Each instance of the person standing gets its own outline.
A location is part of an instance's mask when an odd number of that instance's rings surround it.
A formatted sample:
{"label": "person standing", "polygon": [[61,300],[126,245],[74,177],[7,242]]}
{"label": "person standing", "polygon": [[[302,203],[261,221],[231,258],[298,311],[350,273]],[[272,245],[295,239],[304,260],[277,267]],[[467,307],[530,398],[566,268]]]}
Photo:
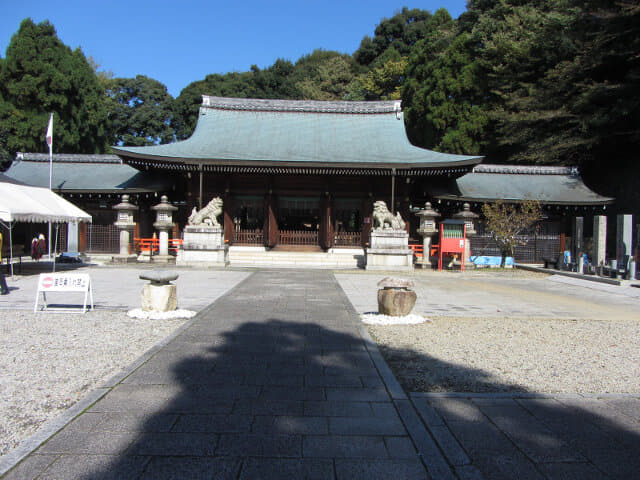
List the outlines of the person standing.
{"label": "person standing", "polygon": [[[3,272],[0,269],[0,293],[1,295],[5,295],[9,293],[9,290],[6,281],[6,279]],[[2,263],[2,255],[3,237],[1,231],[0,234],[0,267]]]}
{"label": "person standing", "polygon": [[40,233],[38,237],[37,248],[37,260],[39,260],[45,252],[47,248],[44,234]]}
{"label": "person standing", "polygon": [[35,237],[32,239],[31,246],[31,258],[34,260],[38,260],[38,239],[39,238]]}

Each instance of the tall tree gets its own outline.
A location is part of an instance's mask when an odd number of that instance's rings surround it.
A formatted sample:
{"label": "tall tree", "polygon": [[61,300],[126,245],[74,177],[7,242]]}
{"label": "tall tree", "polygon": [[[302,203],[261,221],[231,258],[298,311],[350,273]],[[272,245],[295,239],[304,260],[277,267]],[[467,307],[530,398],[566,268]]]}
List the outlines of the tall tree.
{"label": "tall tree", "polygon": [[22,22],[19,30],[12,38],[0,71],[0,131],[8,132],[7,149],[13,154],[17,151],[45,152],[47,148],[44,137],[50,111],[55,113],[54,147],[56,151],[87,153],[102,153],[107,149],[106,126],[103,91],[90,65],[80,49],[72,50],[60,41],[53,26],[47,21],[36,25],[30,18]]}
{"label": "tall tree", "polygon": [[118,78],[107,80],[107,111],[109,123],[110,140],[113,144],[139,146],[151,145],[159,143],[168,143],[174,140],[174,131],[170,124],[173,112],[173,98],[167,91],[166,86],[156,80],[139,74],[134,78]]}
{"label": "tall tree", "polygon": [[351,56],[332,51],[327,51],[318,49],[311,53],[300,58],[296,63],[292,74],[297,96],[302,99],[317,100],[343,100],[347,96],[349,85],[354,78],[356,67]]}
{"label": "tall tree", "polygon": [[409,56],[403,93],[403,106],[406,113],[407,130],[410,140],[417,145],[449,153],[470,154],[477,154],[481,153],[487,118],[485,103],[486,95],[486,83],[475,57],[476,44],[467,32],[459,32],[454,21],[449,17],[442,16],[442,21],[430,36],[417,43]]}
{"label": "tall tree", "polygon": [[374,37],[365,36],[361,42],[359,49],[354,54],[355,60],[362,65],[372,65],[387,49],[392,48],[401,56],[407,56],[414,45],[429,34],[431,27],[432,15],[429,11],[417,9],[410,9],[403,7],[401,11],[392,17],[383,19],[375,29]]}

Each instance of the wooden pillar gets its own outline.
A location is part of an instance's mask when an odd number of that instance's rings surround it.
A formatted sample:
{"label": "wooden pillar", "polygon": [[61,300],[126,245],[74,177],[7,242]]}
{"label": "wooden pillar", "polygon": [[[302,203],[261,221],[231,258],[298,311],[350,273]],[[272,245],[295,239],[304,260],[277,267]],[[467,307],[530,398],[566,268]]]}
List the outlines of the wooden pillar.
{"label": "wooden pillar", "polygon": [[410,209],[410,201],[408,196],[403,198],[403,199],[400,205],[400,214],[405,222],[405,229],[408,234],[411,235],[411,225],[412,215]]}
{"label": "wooden pillar", "polygon": [[87,246],[87,222],[80,222],[78,228],[79,229],[78,234],[78,252],[86,252]]}
{"label": "wooden pillar", "polygon": [[370,239],[370,234],[373,227],[373,198],[371,194],[363,200],[362,205],[363,224],[362,227],[362,236],[361,240],[363,249],[367,247]]}
{"label": "wooden pillar", "polygon": [[224,239],[225,243],[232,245],[234,241],[234,234],[235,232],[233,220],[233,197],[228,188],[225,191],[223,202],[223,217]]}
{"label": "wooden pillar", "polygon": [[199,163],[199,187],[198,206],[198,210],[201,210],[203,205],[203,193],[204,195],[203,188],[203,165]]}
{"label": "wooden pillar", "polygon": [[332,198],[328,192],[324,192],[321,196],[320,201],[320,216],[319,239],[320,246],[326,250],[333,247],[334,243],[334,234],[332,204]]}
{"label": "wooden pillar", "polygon": [[272,194],[270,190],[266,195],[265,193],[264,206],[264,222],[263,233],[265,245],[266,246],[271,248],[277,245],[279,238],[277,219],[277,200],[276,196]]}

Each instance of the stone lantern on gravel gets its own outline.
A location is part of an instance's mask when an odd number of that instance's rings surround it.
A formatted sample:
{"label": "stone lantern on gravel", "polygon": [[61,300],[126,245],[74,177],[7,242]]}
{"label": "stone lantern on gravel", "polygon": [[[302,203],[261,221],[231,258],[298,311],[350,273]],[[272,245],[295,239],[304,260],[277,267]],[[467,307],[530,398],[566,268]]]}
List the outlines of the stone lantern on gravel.
{"label": "stone lantern on gravel", "polygon": [[169,255],[168,246],[168,242],[169,232],[173,227],[172,213],[178,209],[169,203],[167,195],[163,195],[159,204],[152,207],[151,208],[156,211],[156,222],[152,225],[159,231],[159,254],[153,258],[153,262],[166,263],[171,263],[175,262],[175,257]]}
{"label": "stone lantern on gravel", "polygon": [[121,203],[117,204],[113,208],[117,213],[117,217],[114,225],[120,229],[120,243],[119,254],[112,257],[112,261],[116,263],[128,263],[135,262],[137,258],[135,254],[131,254],[129,250],[130,240],[130,233],[135,228],[134,212],[139,208],[129,202],[130,196],[127,194],[123,194]]}
{"label": "stone lantern on gravel", "polygon": [[426,202],[424,208],[414,214],[419,217],[419,227],[417,231],[423,238],[423,256],[421,260],[417,262],[417,265],[423,268],[431,267],[430,256],[430,252],[432,236],[438,232],[436,220],[440,215],[437,211],[433,209],[430,202]]}
{"label": "stone lantern on gravel", "polygon": [[469,203],[464,203],[462,210],[452,216],[455,219],[464,221],[466,228],[466,233],[467,241],[465,242],[464,263],[469,266],[476,266],[471,262],[469,262],[470,252],[470,237],[474,236],[477,232],[475,229],[475,222],[479,217],[479,215],[471,212]]}

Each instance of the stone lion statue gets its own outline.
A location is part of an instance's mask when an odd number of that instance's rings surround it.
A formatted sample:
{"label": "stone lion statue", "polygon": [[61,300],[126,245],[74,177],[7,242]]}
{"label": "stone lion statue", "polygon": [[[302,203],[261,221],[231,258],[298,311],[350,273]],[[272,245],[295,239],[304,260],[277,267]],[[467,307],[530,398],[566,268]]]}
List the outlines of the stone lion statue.
{"label": "stone lion statue", "polygon": [[405,223],[398,212],[394,217],[388,209],[386,203],[383,201],[375,201],[373,208],[374,230],[386,229],[401,230],[405,228]]}
{"label": "stone lion statue", "polygon": [[217,218],[222,212],[223,202],[221,198],[217,197],[211,200],[208,204],[199,211],[194,207],[191,214],[188,219],[188,225],[206,225],[215,227],[219,227],[221,226],[217,219]]}

